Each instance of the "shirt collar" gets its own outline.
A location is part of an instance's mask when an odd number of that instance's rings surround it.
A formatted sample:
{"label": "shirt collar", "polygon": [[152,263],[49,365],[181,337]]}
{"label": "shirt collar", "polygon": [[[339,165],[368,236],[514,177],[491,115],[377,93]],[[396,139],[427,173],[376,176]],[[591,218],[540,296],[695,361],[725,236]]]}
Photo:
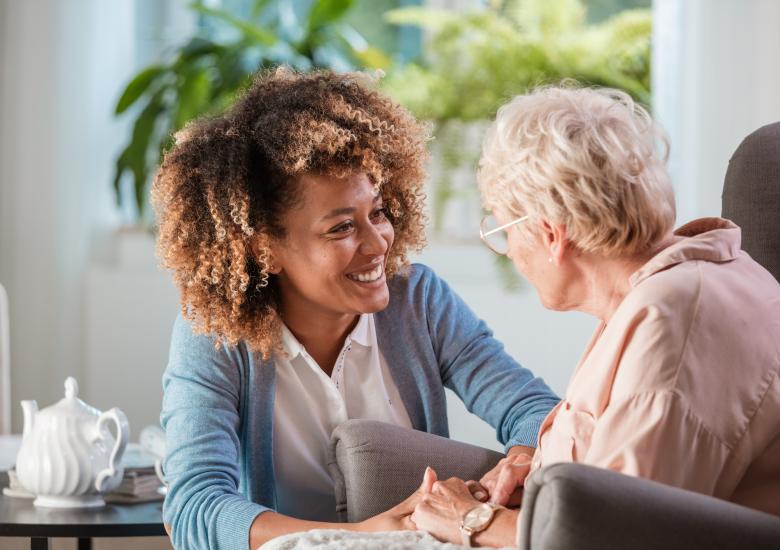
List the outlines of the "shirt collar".
{"label": "shirt collar", "polygon": [[[348,336],[348,339],[364,347],[372,347],[373,319],[373,314],[361,314],[356,325]],[[282,322],[282,341],[283,349],[290,358],[295,358],[304,350],[303,346],[285,324]]]}
{"label": "shirt collar", "polygon": [[731,221],[715,217],[697,219],[675,230],[674,235],[684,238],[659,252],[638,270],[632,274],[629,280],[631,285],[635,286],[654,274],[665,269],[686,261],[699,260],[714,262],[722,262],[734,260],[741,250],[741,229]]}
{"label": "shirt collar", "polygon": [[365,347],[371,347],[372,343],[371,335],[373,326],[373,314],[361,314],[357,324],[349,336],[351,340]]}

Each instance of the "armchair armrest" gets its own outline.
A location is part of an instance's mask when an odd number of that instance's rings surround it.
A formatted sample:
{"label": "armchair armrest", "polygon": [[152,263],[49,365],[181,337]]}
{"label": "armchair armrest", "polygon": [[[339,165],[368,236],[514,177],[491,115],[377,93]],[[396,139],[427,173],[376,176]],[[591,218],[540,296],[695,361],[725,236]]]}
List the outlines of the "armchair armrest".
{"label": "armchair armrest", "polygon": [[754,550],[780,548],[780,518],[719,499],[581,464],[560,463],[548,466],[530,476],[527,481],[520,521],[520,548],[524,550],[604,550],[629,548],[633,550],[686,550],[704,548],[708,550],[746,548]]}
{"label": "armchair armrest", "polygon": [[419,487],[426,465],[434,468],[441,479],[456,476],[465,479],[478,479],[495,465],[504,456],[497,452],[426,433],[374,421],[362,420],[351,420],[342,424],[334,430],[331,440],[331,454],[328,466],[334,481],[339,521],[357,522],[382,512],[401,502]]}

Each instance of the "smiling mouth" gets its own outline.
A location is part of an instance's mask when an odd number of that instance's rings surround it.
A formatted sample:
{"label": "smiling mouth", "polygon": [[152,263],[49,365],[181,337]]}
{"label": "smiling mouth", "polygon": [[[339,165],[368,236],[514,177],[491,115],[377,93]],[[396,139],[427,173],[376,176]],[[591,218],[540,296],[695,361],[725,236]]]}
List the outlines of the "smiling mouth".
{"label": "smiling mouth", "polygon": [[346,275],[349,279],[358,282],[368,283],[377,281],[382,277],[384,273],[384,267],[381,263],[373,269],[369,271],[352,273]]}

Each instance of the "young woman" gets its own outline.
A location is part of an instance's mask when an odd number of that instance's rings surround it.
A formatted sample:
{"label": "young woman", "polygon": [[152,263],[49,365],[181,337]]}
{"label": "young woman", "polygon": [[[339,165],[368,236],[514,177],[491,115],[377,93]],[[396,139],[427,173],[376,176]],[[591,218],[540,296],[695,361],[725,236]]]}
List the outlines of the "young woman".
{"label": "young woman", "polygon": [[174,328],[169,365],[165,373],[162,421],[169,448],[163,467],[170,486],[163,511],[176,548],[199,549],[255,548],[277,535],[318,527],[375,530],[413,528],[409,518],[419,494],[392,510],[356,525],[335,525],[335,496],[326,463],[331,431],[348,418],[373,419],[447,436],[444,386],[455,391],[470,410],[494,426],[509,455],[532,452],[541,422],[558,400],[542,381],[510,359],[488,329],[431,269],[407,263],[407,252],[424,244],[423,193],[426,130],[398,105],[374,90],[364,75],[323,73],[299,74],[283,69],[263,74],[224,116],[197,121],[181,131],[162,165],[152,190],[160,228],[158,251],[181,293],[182,313]]}

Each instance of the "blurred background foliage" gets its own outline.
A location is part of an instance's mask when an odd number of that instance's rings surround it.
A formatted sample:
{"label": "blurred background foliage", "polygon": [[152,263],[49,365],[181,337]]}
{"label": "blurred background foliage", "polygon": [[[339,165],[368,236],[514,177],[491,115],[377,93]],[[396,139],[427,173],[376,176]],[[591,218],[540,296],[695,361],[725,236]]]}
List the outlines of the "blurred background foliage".
{"label": "blurred background foliage", "polygon": [[138,222],[149,223],[148,192],[149,180],[164,151],[170,146],[172,134],[194,117],[221,112],[249,82],[253,73],[263,68],[286,65],[302,71],[323,68],[339,71],[388,67],[392,60],[380,49],[371,45],[346,19],[356,0],[314,0],[307,2],[284,0],[254,0],[246,10],[215,8],[202,1],[193,2],[191,8],[201,15],[200,32],[171,54],[169,60],[147,67],[137,74],[126,87],[116,105],[115,114],[119,116],[129,112],[133,119],[133,127],[129,142],[116,160],[114,184],[117,200],[121,204],[124,197],[122,183],[127,174],[132,183],[132,195]]}
{"label": "blurred background foliage", "polygon": [[587,6],[582,0],[509,0],[492,2],[484,8],[460,13],[447,10],[414,7],[389,11],[385,17],[392,23],[418,26],[428,33],[424,59],[393,68],[383,82],[383,89],[404,104],[417,116],[434,122],[436,139],[433,146],[439,163],[431,192],[433,232],[442,232],[448,202],[458,198],[476,201],[475,185],[454,185],[456,172],[466,169],[473,173],[480,146],[468,133],[492,119],[498,107],[513,96],[541,84],[554,83],[570,78],[586,85],[609,86],[625,90],[647,106],[650,101],[650,54],[651,14],[649,9],[622,9],[608,16],[610,6],[601,1],[601,19],[589,19]]}
{"label": "blurred background foliage", "polygon": [[132,131],[126,147],[117,158],[114,185],[118,202],[132,200],[138,224],[151,225],[148,203],[149,180],[174,132],[194,117],[221,112],[259,69],[285,64],[302,71],[320,67],[334,70],[383,69],[387,75],[381,82],[382,88],[418,116],[435,124],[434,157],[438,165],[432,187],[433,231],[441,230],[448,201],[460,197],[475,201],[474,185],[453,185],[457,171],[473,171],[479,148],[481,129],[505,100],[534,86],[573,77],[584,84],[619,87],[646,105],[650,99],[650,0],[492,0],[467,11],[419,7],[420,0],[224,0],[220,2],[198,0],[190,7],[200,15],[199,33],[170,53],[169,58],[140,71],[125,88],[116,106],[116,115],[132,118]]}

